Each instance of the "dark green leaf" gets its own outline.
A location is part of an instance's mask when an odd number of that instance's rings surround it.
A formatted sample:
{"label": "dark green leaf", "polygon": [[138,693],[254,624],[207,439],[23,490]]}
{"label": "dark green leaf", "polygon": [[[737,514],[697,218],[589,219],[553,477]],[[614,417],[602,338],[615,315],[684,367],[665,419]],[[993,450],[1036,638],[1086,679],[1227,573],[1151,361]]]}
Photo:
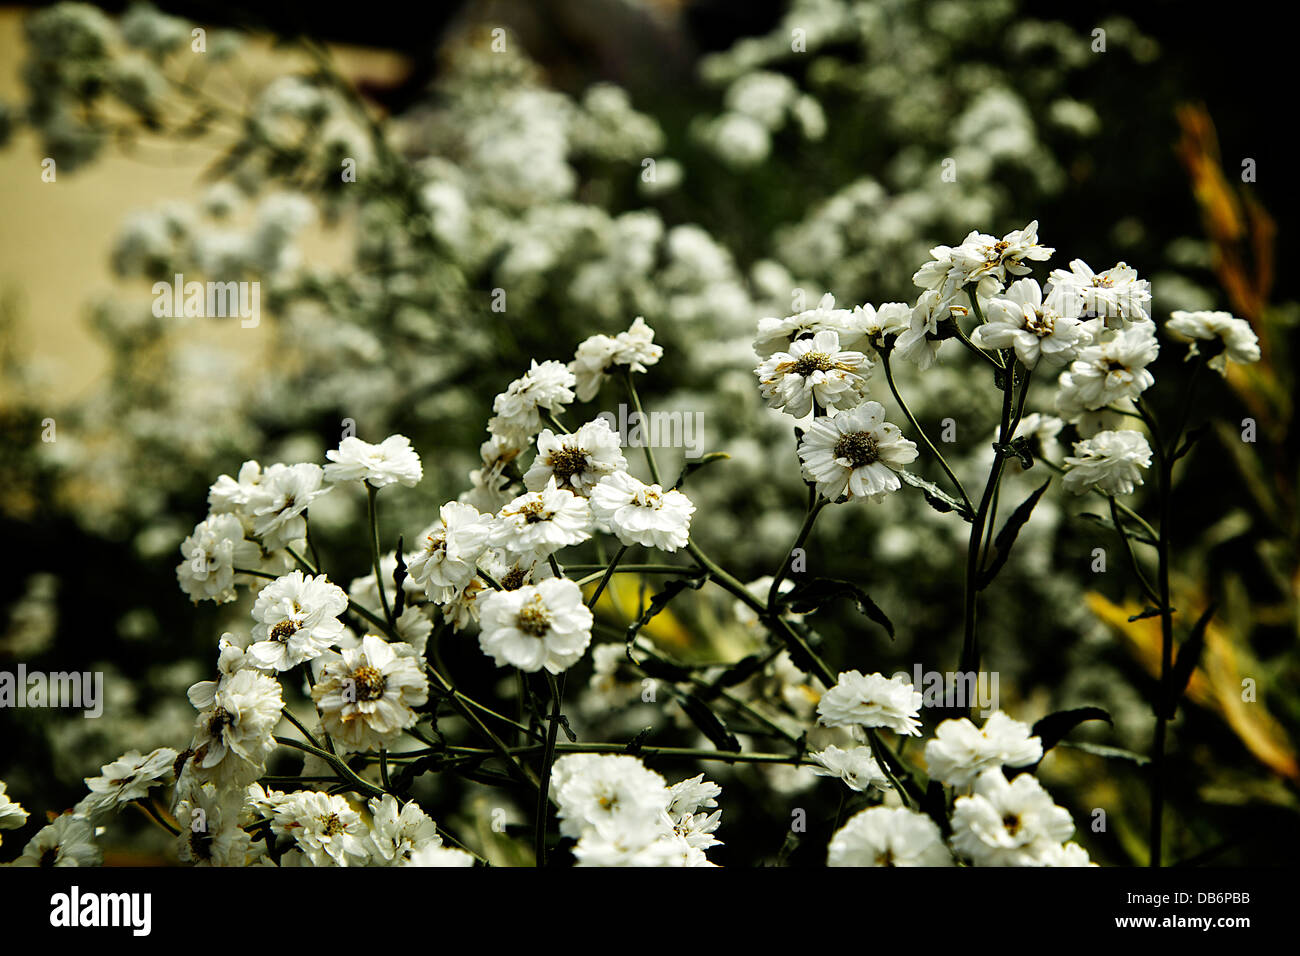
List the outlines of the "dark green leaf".
{"label": "dark green leaf", "polygon": [[683,710],[699,730],[720,750],[731,752],[738,752],[742,749],[739,741],[728,730],[723,722],[706,704],[693,694],[685,694],[678,701]]}
{"label": "dark green leaf", "polygon": [[673,487],[675,489],[680,489],[688,477],[696,471],[716,461],[727,460],[731,457],[725,452],[715,452],[707,454],[695,461],[687,460],[679,477]]}
{"label": "dark green leaf", "polygon": [[819,578],[798,585],[780,599],[780,603],[795,613],[809,613],[835,600],[847,598],[853,602],[861,613],[884,628],[892,640],[895,636],[895,629],[889,618],[863,590],[850,582],[837,579]]}
{"label": "dark green leaf", "polygon": [[1113,721],[1108,712],[1103,709],[1093,706],[1055,712],[1042,718],[1033,725],[1031,734],[1039,737],[1045,754],[1056,745],[1069,733],[1081,723],[1092,720],[1103,720],[1113,725]]}
{"label": "dark green leaf", "polygon": [[1168,677],[1168,698],[1166,702],[1166,716],[1172,719],[1191,679],[1193,673],[1198,664],[1203,651],[1207,627],[1216,609],[1216,604],[1211,604],[1196,621],[1189,636],[1179,647],[1173,667]]}
{"label": "dark green leaf", "polygon": [[[1089,512],[1081,512],[1076,517],[1087,520],[1111,531],[1119,531],[1109,518]],[[1139,528],[1127,527],[1125,532],[1131,540],[1154,546],[1159,544]]]}
{"label": "dark green leaf", "polygon": [[[1153,606],[1147,606],[1142,611],[1137,614],[1129,616],[1128,622],[1132,623],[1137,621],[1154,617],[1161,615],[1162,611],[1160,608]],[[1171,614],[1177,610],[1171,608]]]}
{"label": "dark green leaf", "polygon": [[626,638],[629,649],[638,632],[669,604],[680,592],[689,587],[697,590],[701,588],[705,582],[706,578],[701,577],[689,579],[675,579],[668,581],[662,590],[653,595],[649,603],[639,618],[627,629]]}
{"label": "dark green leaf", "polygon": [[1035,506],[1050,484],[1051,478],[1029,495],[1015,510],[995,537],[993,558],[987,568],[981,573],[978,584],[978,589],[982,590],[990,584],[1004,565],[1021,528],[1027,523]]}

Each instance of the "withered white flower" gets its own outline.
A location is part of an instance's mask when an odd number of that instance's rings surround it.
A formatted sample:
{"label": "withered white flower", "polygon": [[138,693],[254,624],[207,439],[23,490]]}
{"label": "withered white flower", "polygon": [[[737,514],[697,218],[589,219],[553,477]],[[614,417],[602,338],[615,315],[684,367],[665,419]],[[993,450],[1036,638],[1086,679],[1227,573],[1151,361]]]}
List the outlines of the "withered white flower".
{"label": "withered white flower", "polygon": [[152,788],[170,781],[172,767],[178,755],[172,748],[158,748],[144,756],[137,750],[130,750],[112,762],[101,766],[101,776],[84,779],[90,793],[76,805],[75,811],[93,822],[114,811],[124,804],[145,797]]}
{"label": "withered white flower", "polygon": [[428,700],[428,679],[420,662],[411,654],[409,646],[387,643],[378,635],[368,634],[358,647],[329,652],[316,662],[317,678],[311,692],[321,715],[323,728],[342,749],[350,752],[375,750],[392,742],[405,729],[414,725],[419,717],[413,709]]}

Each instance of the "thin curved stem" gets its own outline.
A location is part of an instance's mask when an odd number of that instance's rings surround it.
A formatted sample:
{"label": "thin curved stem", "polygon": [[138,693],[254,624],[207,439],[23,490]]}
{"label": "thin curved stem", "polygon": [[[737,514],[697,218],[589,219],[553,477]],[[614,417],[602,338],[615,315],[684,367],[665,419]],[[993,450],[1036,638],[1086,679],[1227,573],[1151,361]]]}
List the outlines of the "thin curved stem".
{"label": "thin curved stem", "polygon": [[973,513],[974,509],[967,493],[958,477],[926,433],[902,397],[895,383],[887,353],[882,353],[882,363],[887,383],[896,402],[913,428],[921,438],[925,445],[938,461],[941,467],[961,497],[968,511]]}

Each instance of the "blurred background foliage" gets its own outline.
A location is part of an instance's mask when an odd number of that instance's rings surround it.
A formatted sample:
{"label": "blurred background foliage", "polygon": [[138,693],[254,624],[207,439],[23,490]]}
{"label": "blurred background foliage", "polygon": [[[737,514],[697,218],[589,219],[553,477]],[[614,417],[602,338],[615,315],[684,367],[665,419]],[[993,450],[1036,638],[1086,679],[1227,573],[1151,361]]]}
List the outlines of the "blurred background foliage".
{"label": "blurred background foliage", "polygon": [[[1257,108],[1281,80],[1283,35],[1262,14],[1208,21],[1192,3],[1054,5],[997,0],[763,0],[552,0],[348,7],[314,4],[55,5],[7,10],[1,119],[4,263],[40,252],[66,264],[52,274],[3,268],[0,415],[0,667],[107,671],[106,716],[89,722],[54,711],[0,711],[0,777],[33,813],[72,805],[84,777],[128,747],[184,746],[193,720],[183,689],[208,675],[218,633],[247,616],[245,605],[191,607],[175,585],[176,546],[204,512],[207,485],[245,460],[321,460],[350,418],[363,439],[406,433],[426,462],[422,487],[392,494],[382,533],[410,538],[466,487],[493,397],[534,358],[567,359],[580,339],[647,317],[667,355],[641,385],[651,408],[704,414],[706,447],[731,456],[690,478],[699,541],[742,581],[773,573],[798,526],[803,496],[786,421],[763,407],[752,377],[754,324],[832,292],[841,306],[915,298],[910,278],[933,244],[958,242],[971,228],[1000,234],[1036,218],[1058,268],[1077,256],[1102,269],[1121,258],[1153,282],[1156,321],[1178,308],[1227,308],[1256,327],[1264,361],[1202,384],[1190,421],[1211,426],[1175,479],[1175,602],[1184,623],[1217,602],[1204,660],[1173,729],[1168,857],[1197,864],[1279,863],[1297,848],[1297,763],[1297,451],[1291,426],[1296,302],[1278,274],[1294,252],[1291,171],[1276,127]],[[1043,763],[1042,779],[1080,825],[1079,841],[1104,865],[1144,862],[1147,788],[1141,761],[1098,751],[1146,752],[1160,632],[1156,620],[1127,621],[1141,607],[1111,534],[1079,515],[1105,506],[1053,493],[1041,503],[981,612],[986,666],[999,672],[1003,709],[1026,721],[1068,706],[1102,705],[1115,723],[1085,726]],[[809,543],[810,571],[859,581],[899,626],[895,642],[845,609],[814,620],[832,667],[951,670],[959,647],[963,524],[900,495],[887,506],[834,508]],[[702,766],[724,785],[721,863],[819,863],[841,806],[839,784],[802,773]],[[962,480],[985,471],[997,411],[984,372],[949,354],[940,368],[900,374],[900,387],[927,428],[953,417]],[[647,631],[664,653],[686,662],[737,660],[757,639],[724,594],[688,591]],[[148,287],[175,274],[261,281],[263,321],[254,331],[227,319],[155,319]],[[692,745],[696,735],[665,705],[618,708],[598,694],[574,703],[584,737],[621,741],[650,725],[655,743]],[[311,510],[325,564],[341,583],[366,572],[357,501],[336,492]],[[509,858],[513,848],[488,827],[485,790],[438,779],[421,803]],[[627,576],[600,603],[601,637],[617,637],[652,585]],[[1180,347],[1165,342],[1152,395],[1157,411],[1175,412],[1185,375]],[[486,696],[498,677],[470,637],[447,648],[449,666]],[[99,184],[51,236],[38,190],[75,190],[80,176]],[[142,825],[110,839],[108,862],[156,862],[161,843]],[[1043,480],[1041,467],[1012,477],[1004,500],[1018,501]],[[726,802],[727,783],[772,788],[774,800]],[[752,687],[762,706],[796,717],[801,703]],[[790,807],[807,808],[810,832],[786,846]],[[119,186],[138,208],[97,205]],[[1089,571],[1096,546],[1111,551],[1106,574]],[[40,182],[41,158],[56,159],[58,183]],[[192,26],[207,29],[205,54],[191,51]],[[356,159],[357,182],[340,181],[343,159]],[[1242,442],[1243,418],[1257,421],[1256,441]],[[506,289],[506,311],[491,310],[493,289]],[[588,410],[617,409],[612,390]]]}

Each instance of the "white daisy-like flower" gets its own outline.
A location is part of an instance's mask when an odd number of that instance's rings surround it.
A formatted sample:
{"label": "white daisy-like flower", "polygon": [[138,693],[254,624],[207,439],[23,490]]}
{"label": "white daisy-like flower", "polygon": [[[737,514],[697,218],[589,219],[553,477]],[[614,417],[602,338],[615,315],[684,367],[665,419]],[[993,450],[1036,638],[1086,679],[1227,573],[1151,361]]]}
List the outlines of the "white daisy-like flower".
{"label": "white daisy-like flower", "polygon": [[857,306],[853,309],[851,319],[851,331],[841,332],[841,345],[846,347],[857,344],[853,340],[855,333],[873,347],[881,347],[886,336],[896,336],[906,331],[910,326],[913,307],[901,302],[882,303],[879,307],[868,304]]}
{"label": "white daisy-like flower", "polygon": [[370,444],[354,436],[344,437],[337,450],[327,450],[326,456],[330,463],[324,466],[323,473],[325,480],[333,482],[363,481],[376,488],[380,488],[397,483],[410,487],[417,485],[423,476],[421,461],[407,437],[397,434],[388,437],[378,444]]}
{"label": "white daisy-like flower", "polygon": [[587,500],[565,489],[559,488],[552,476],[543,489],[518,496],[501,509],[492,525],[488,543],[515,555],[544,558],[561,548],[587,540],[591,535],[591,511]]}
{"label": "white daisy-like flower", "polygon": [[930,290],[922,293],[910,314],[907,328],[898,335],[894,345],[894,353],[923,370],[930,368],[936,360],[943,341],[939,334],[939,324],[952,320],[954,313],[964,314],[965,309],[955,305],[952,298],[943,296],[940,292]]}
{"label": "white daisy-like flower", "polygon": [[428,679],[420,662],[411,654],[409,645],[389,644],[377,635],[365,635],[358,647],[328,652],[316,662],[317,678],[311,693],[321,714],[323,728],[341,748],[351,752],[374,750],[389,743],[418,720],[414,707],[422,705],[428,700]]}
{"label": "white daisy-like flower", "polygon": [[595,487],[590,496],[591,515],[601,525],[609,528],[624,545],[638,544],[669,552],[685,547],[689,539],[690,523],[696,508],[686,495],[675,489],[664,491],[659,484],[646,485],[623,470],[606,476]]}
{"label": "white daisy-like flower", "polygon": [[409,856],[401,862],[400,866],[427,867],[473,867],[476,859],[469,853],[463,850],[439,845],[429,844],[413,850]]}
{"label": "white daisy-like flower", "polygon": [[29,814],[20,804],[9,797],[6,792],[6,783],[0,779],[0,831],[21,828],[25,823]]}
{"label": "white daisy-like flower", "polygon": [[[1015,432],[1016,437],[1029,439],[1035,445],[1031,448],[1035,456],[1051,461],[1059,458],[1061,449],[1057,438],[1065,424],[1059,417],[1035,412],[1023,415]],[[1000,424],[995,430],[996,439],[1001,442],[1001,429]]]}
{"label": "white daisy-like flower", "polygon": [[1093,316],[1105,319],[1107,327],[1118,328],[1125,322],[1150,320],[1148,309],[1151,298],[1149,281],[1139,279],[1136,270],[1121,262],[1101,273],[1095,273],[1082,259],[1071,260],[1069,271],[1058,269],[1051,272],[1047,300],[1049,305],[1061,314],[1076,316]]}
{"label": "white daisy-like flower", "polygon": [[1200,354],[1197,340],[1215,342],[1207,366],[1226,376],[1226,362],[1230,360],[1238,364],[1250,364],[1260,360],[1261,354],[1257,336],[1248,322],[1223,311],[1174,311],[1165,328],[1177,336],[1191,342],[1187,358]]}
{"label": "white daisy-like flower", "polygon": [[209,783],[193,789],[177,803],[175,816],[180,832],[177,838],[180,860],[199,866],[233,867],[247,865],[252,845],[251,835],[238,825],[247,792],[236,790],[221,790]]}
{"label": "white daisy-like flower", "polygon": [[817,418],[804,434],[797,449],[805,475],[816,484],[818,492],[829,501],[836,501],[842,496],[880,500],[888,493],[900,489],[901,482],[896,473],[918,457],[916,444],[903,437],[898,427],[884,420],[884,408],[879,402],[870,401],[830,418]]}
{"label": "white daisy-like flower", "polygon": [[75,812],[95,822],[124,804],[145,797],[150,789],[164,782],[164,777],[169,777],[178,754],[172,748],[159,748],[144,756],[137,750],[128,751],[113,762],[102,766],[100,777],[84,778],[90,793],[76,805]]}
{"label": "white daisy-like flower", "polygon": [[723,789],[715,783],[704,780],[702,773],[681,781],[669,787],[669,802],[665,812],[674,832],[689,845],[702,851],[722,843],[714,834],[720,824],[721,809],[710,813],[703,812],[718,807],[717,797],[721,795]]}
{"label": "white daisy-like flower", "polygon": [[864,401],[867,389],[867,376],[874,366],[864,353],[840,350],[838,333],[834,331],[819,331],[810,338],[799,339],[791,344],[788,351],[775,353],[754,370],[759,382],[761,394],[771,407],[784,410],[797,418],[805,416],[813,410],[814,403],[823,410],[850,409]]}
{"label": "white daisy-like flower", "polygon": [[435,823],[413,800],[402,805],[389,793],[381,798],[372,798],[368,804],[371,816],[370,837],[375,860],[391,866],[406,865],[414,855],[427,847],[441,847],[442,841]]}
{"label": "white daisy-like flower", "polygon": [[1050,867],[1085,867],[1098,865],[1090,859],[1088,852],[1076,843],[1072,841],[1059,846],[1050,845],[1045,848],[1039,858],[1039,865]]}
{"label": "white daisy-like flower", "polygon": [[540,364],[533,360],[529,371],[509,385],[506,390],[495,398],[493,406],[494,415],[487,426],[490,433],[525,442],[538,432],[542,426],[539,409],[554,413],[574,400],[573,386],[577,383],[574,374],[562,363],[550,359]]}
{"label": "white daisy-like flower", "polygon": [[236,600],[235,567],[257,570],[260,559],[260,550],[256,543],[246,540],[242,522],[234,513],[214,514],[196,525],[192,533],[183,540],[180,549],[183,560],[175,567],[180,588],[196,603],[203,600],[225,603]]}
{"label": "white daisy-like flower", "polygon": [[470,471],[471,488],[459,496],[461,503],[470,504],[483,513],[494,513],[514,497],[520,490],[507,473],[509,467],[525,448],[524,442],[494,434],[480,446],[481,468]]}
{"label": "white daisy-like flower", "polygon": [[809,753],[810,758],[819,764],[810,768],[815,775],[838,778],[853,791],[862,792],[873,786],[882,790],[889,789],[891,785],[873,755],[869,746],[862,746],[845,749],[832,745],[819,752]]}
{"label": "white daisy-like flower", "polygon": [[1004,766],[1019,767],[1035,763],[1043,757],[1041,738],[1032,735],[1029,725],[1014,720],[1001,711],[994,711],[980,730],[967,718],[945,720],[935,729],[935,736],[925,747],[927,770],[932,778],[956,787],[967,787],[985,770]]}
{"label": "white daisy-like flower", "polygon": [[823,695],[817,706],[820,724],[829,727],[882,727],[900,734],[920,736],[919,714],[924,696],[900,676],[886,678],[880,673],[865,675],[856,670],[839,673],[837,683]]}
{"label": "white daisy-like flower", "polygon": [[208,497],[210,509],[213,514],[236,514],[251,517],[253,503],[259,494],[262,478],[262,470],[260,464],[254,460],[244,461],[235,479],[223,473],[210,487]]}
{"label": "white daisy-like flower", "polygon": [[198,783],[213,782],[220,788],[244,787],[265,773],[265,760],[275,748],[273,733],[281,718],[282,694],[280,684],[273,678],[256,670],[246,669],[238,672],[212,693],[196,684],[190,691],[191,702],[200,712],[196,719],[194,736],[185,768],[197,778]]}
{"label": "white daisy-like flower", "polygon": [[977,298],[981,300],[1004,286],[1010,276],[1026,276],[1031,270],[1024,261],[1044,261],[1051,257],[1055,249],[1038,244],[1038,223],[1035,219],[1022,230],[1013,230],[1000,240],[973,231],[952,254],[953,275],[959,286],[977,283]]}
{"label": "white daisy-like flower", "polygon": [[657,826],[672,797],[663,776],[644,766],[639,758],[630,755],[570,754],[557,759],[552,768],[551,794],[557,805],[557,814],[561,835],[580,839],[588,830],[594,830],[608,838],[623,834],[636,834]]}
{"label": "white daisy-like flower", "polygon": [[846,309],[836,309],[834,296],[827,292],[821,299],[817,307],[783,318],[768,317],[760,319],[754,346],[755,351],[760,359],[767,359],[777,353],[788,353],[794,342],[805,337],[812,337],[821,331],[834,331],[840,334],[846,345],[850,339],[861,337],[862,332],[855,330],[854,314]]}
{"label": "white daisy-like flower", "polygon": [[866,809],[852,816],[833,837],[828,848],[827,865],[831,867],[946,867],[955,865],[952,856],[945,844],[938,826],[927,816],[909,809],[878,806]]}
{"label": "white daisy-like flower", "polygon": [[537,455],[532,465],[523,477],[525,487],[530,491],[540,491],[553,477],[557,485],[584,497],[590,495],[597,482],[607,475],[627,469],[627,462],[621,450],[620,440],[605,418],[598,418],[583,425],[574,433],[557,435],[549,429],[543,430],[537,440]]}
{"label": "white daisy-like flower", "polygon": [[1081,344],[1088,342],[1090,337],[1076,317],[1065,315],[1043,302],[1042,293],[1038,283],[1030,278],[1013,282],[1003,295],[990,299],[985,324],[976,327],[970,334],[971,341],[979,347],[991,349],[1014,348],[1017,357],[1026,368],[1033,369],[1041,362],[1058,367],[1067,363],[1073,358]]}
{"label": "white daisy-like flower", "polygon": [[370,858],[370,844],[367,827],[360,815],[344,797],[315,791],[301,791],[291,795],[276,807],[272,827],[276,834],[291,836],[313,866],[348,866],[365,865]]}
{"label": "white daisy-like flower", "polygon": [[429,599],[440,605],[450,601],[468,585],[476,574],[477,563],[487,549],[493,526],[493,516],[480,514],[472,505],[450,501],[439,508],[440,521],[424,531],[420,549],[407,561],[409,580],[423,589]]}
{"label": "white daisy-like flower", "polygon": [[608,377],[608,371],[614,363],[614,358],[619,349],[618,343],[614,337],[603,334],[598,334],[589,337],[579,344],[573,360],[569,363],[568,368],[575,378],[575,392],[577,400],[584,402],[593,400]]}
{"label": "white daisy-like flower", "polygon": [[1075,455],[1064,457],[1064,487],[1076,494],[1084,494],[1095,485],[1108,495],[1130,494],[1135,486],[1143,484],[1142,471],[1150,467],[1152,450],[1145,436],[1133,430],[1102,431],[1090,438],[1074,444]]}
{"label": "white daisy-like flower", "polygon": [[318,656],[344,636],[344,625],[338,618],[349,607],[346,593],[323,576],[304,576],[301,571],[294,571],[277,579],[262,590],[255,601],[252,614],[256,622],[252,630],[252,643],[248,650],[250,657],[262,668],[284,671]]}
{"label": "white daisy-like flower", "polygon": [[1147,366],[1155,360],[1159,352],[1153,323],[1137,323],[1119,331],[1108,341],[1084,347],[1066,371],[1061,374],[1056,402],[1059,411],[1068,419],[1076,417],[1086,410],[1096,410],[1118,401],[1135,399],[1153,383],[1154,379]]}
{"label": "white daisy-like flower", "polygon": [[657,364],[663,353],[663,348],[653,343],[654,331],[645,321],[643,317],[637,316],[628,330],[615,336],[616,350],[613,357],[614,364],[628,367],[632,372],[643,373],[652,365]]}
{"label": "white daisy-like flower", "polygon": [[90,867],[102,865],[102,853],[94,841],[95,831],[94,825],[87,819],[72,812],[61,815],[34,835],[24,849],[22,854],[9,865],[17,867]]}
{"label": "white daisy-like flower", "polygon": [[591,829],[583,835],[573,849],[577,867],[625,867],[648,868],[689,867],[709,867],[717,866],[708,860],[703,850],[690,844],[688,840],[670,829],[648,825],[639,829],[619,831],[610,835]]}
{"label": "white daisy-like flower", "polygon": [[302,515],[316,498],[332,490],[332,486],[322,486],[324,473],[322,467],[309,463],[290,465],[274,464],[264,471],[247,507],[251,510],[254,531],[267,550],[278,550],[306,537],[306,522]]}
{"label": "white daisy-like flower", "polygon": [[578,661],[590,643],[593,615],[583,602],[581,588],[574,582],[565,578],[552,578],[512,591],[494,591],[480,596],[480,647],[500,666],[510,665],[527,672],[535,672],[544,668],[552,674],[558,674]]}
{"label": "white daisy-like flower", "polygon": [[1032,774],[1022,773],[1009,782],[999,768],[985,770],[975,779],[973,795],[958,797],[954,804],[952,844],[955,850],[979,866],[1043,866],[1042,859],[1057,849],[1075,830],[1068,811],[1057,805]]}

